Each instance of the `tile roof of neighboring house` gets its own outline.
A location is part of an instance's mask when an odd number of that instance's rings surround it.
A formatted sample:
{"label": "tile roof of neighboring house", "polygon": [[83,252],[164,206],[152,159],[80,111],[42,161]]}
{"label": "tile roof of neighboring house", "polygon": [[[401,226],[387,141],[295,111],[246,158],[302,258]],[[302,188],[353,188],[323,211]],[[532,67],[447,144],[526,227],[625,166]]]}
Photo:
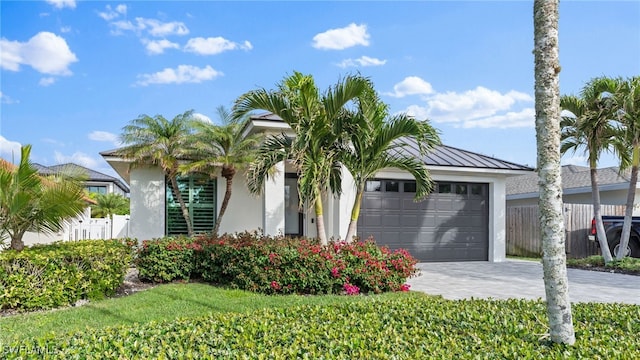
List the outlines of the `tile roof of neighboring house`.
{"label": "tile roof of neighboring house", "polygon": [[[570,165],[566,165],[561,168],[562,186],[564,190],[574,189],[575,190],[584,188],[586,192],[591,192],[591,184],[590,171],[589,167]],[[506,195],[531,194],[533,196],[538,193],[538,178],[537,171],[533,173],[516,177],[508,178],[506,184]],[[620,174],[617,167],[606,167],[597,170],[598,184],[600,189],[605,189],[608,187],[618,185],[624,187],[628,186],[630,171],[628,170]]]}
{"label": "tile roof of neighboring house", "polygon": [[[30,164],[37,170],[38,170],[38,174],[40,174],[40,176],[45,175],[50,175],[55,173],[55,171],[50,170],[48,167],[35,163]],[[12,170],[16,168],[16,165],[13,164],[1,158],[0,159],[0,168],[7,170]],[[84,196],[84,200],[89,203],[92,204],[96,204],[96,201],[86,196]]]}
{"label": "tile roof of neighboring house", "polygon": [[69,163],[50,166],[45,166],[40,164],[34,163],[34,167],[37,169],[40,174],[46,175],[54,173],[61,170],[65,168],[74,168],[85,173],[90,181],[113,182],[117,186],[122,189],[125,193],[129,193],[129,189],[123,182],[116,178],[94,170],[73,163]]}

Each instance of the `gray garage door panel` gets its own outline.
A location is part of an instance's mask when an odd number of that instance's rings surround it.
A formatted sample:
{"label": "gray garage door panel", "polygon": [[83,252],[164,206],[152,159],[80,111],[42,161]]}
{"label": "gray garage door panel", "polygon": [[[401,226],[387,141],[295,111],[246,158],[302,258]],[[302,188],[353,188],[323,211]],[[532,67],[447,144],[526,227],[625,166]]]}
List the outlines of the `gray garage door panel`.
{"label": "gray garage door panel", "polygon": [[373,237],[378,244],[388,246],[392,249],[404,248],[421,261],[475,261],[488,259],[488,184],[439,183],[426,200],[417,203],[413,201],[414,193],[403,191],[403,183],[410,181],[392,181],[400,183],[398,191],[386,191],[385,180],[377,180],[368,188],[378,190],[365,192],[358,227],[358,234],[363,238]]}

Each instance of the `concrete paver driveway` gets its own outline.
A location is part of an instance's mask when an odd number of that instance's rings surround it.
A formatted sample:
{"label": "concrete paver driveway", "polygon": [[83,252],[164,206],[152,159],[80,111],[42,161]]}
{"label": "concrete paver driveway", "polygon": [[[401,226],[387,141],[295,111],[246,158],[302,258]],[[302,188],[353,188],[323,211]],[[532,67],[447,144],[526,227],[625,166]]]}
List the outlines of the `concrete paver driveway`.
{"label": "concrete paver driveway", "polygon": [[[545,299],[542,264],[537,262],[517,260],[508,260],[500,263],[478,262],[459,262],[423,263],[417,264],[422,273],[417,277],[408,280],[412,290],[420,291],[433,295],[442,295],[445,299],[486,298],[505,299],[509,298],[540,299]],[[569,286],[570,298],[572,302],[605,302],[612,303],[616,302],[640,305],[640,276],[627,275],[574,269],[568,269]]]}

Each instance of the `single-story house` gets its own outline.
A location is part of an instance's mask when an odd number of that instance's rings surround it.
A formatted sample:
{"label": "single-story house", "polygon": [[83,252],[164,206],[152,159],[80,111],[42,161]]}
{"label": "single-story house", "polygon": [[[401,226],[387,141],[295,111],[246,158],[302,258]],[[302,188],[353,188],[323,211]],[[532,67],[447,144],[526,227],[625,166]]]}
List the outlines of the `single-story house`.
{"label": "single-story house", "polygon": [[[589,167],[570,165],[564,165],[561,172],[563,192],[563,202],[577,204],[593,204],[590,171]],[[625,205],[629,186],[630,170],[620,172],[616,166],[598,169],[597,173],[601,204],[606,205]],[[537,205],[539,197],[538,190],[538,176],[536,171],[522,176],[508,178],[506,184],[507,198],[507,207],[529,205]],[[640,200],[640,182],[636,187],[636,205]],[[634,215],[638,215],[640,210],[634,208]]]}
{"label": "single-story house", "polygon": [[[409,173],[395,169],[382,170],[368,183],[362,206],[357,233],[362,238],[373,236],[377,243],[394,248],[405,248],[422,261],[501,261],[505,259],[505,187],[507,178],[532,172],[531,168],[456,148],[442,145],[423,158],[437,184],[432,193],[423,202],[414,202],[415,182]],[[299,211],[298,206],[296,173],[289,163],[279,163],[273,177],[266,184],[261,196],[250,195],[240,172],[233,184],[233,195],[219,231],[232,233],[247,230],[260,230],[270,235],[285,234],[316,237],[315,216],[313,211]],[[117,149],[100,153],[131,188],[130,236],[143,240],[186,232],[184,221],[161,169],[154,166],[132,168],[127,160],[117,155]],[[217,173],[213,177],[192,175],[180,179],[196,230],[207,231],[211,229],[225,191],[225,180]],[[325,224],[328,237],[338,239],[345,236],[355,195],[353,180],[348,171],[343,170],[343,194],[338,198],[328,195],[325,199]],[[290,132],[288,125],[272,113],[253,117],[244,130],[245,134]],[[420,156],[416,149],[407,149],[413,156]]]}

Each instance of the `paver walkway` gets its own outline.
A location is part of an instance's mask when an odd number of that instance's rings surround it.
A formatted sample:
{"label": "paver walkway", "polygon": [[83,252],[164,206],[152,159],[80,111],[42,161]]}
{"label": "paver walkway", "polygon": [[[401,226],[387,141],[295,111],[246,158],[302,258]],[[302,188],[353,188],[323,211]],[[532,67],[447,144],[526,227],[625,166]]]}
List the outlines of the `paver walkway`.
{"label": "paver walkway", "polygon": [[[458,262],[424,263],[417,264],[421,271],[421,275],[408,281],[411,286],[411,290],[420,291],[434,295],[442,295],[445,299],[486,298],[505,299],[510,298],[545,299],[542,264],[537,262],[517,260],[508,260],[500,263],[480,262]],[[569,287],[570,298],[572,302],[603,302],[612,303],[616,302],[640,305],[640,276],[629,275],[574,269],[568,269]]]}

